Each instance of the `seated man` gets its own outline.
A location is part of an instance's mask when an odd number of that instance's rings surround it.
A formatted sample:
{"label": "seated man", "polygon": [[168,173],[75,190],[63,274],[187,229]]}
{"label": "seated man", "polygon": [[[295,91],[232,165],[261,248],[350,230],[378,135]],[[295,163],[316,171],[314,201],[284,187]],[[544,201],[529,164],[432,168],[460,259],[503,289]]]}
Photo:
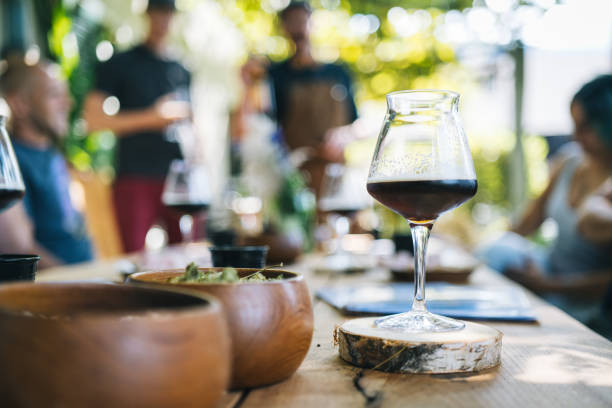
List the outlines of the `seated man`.
{"label": "seated man", "polygon": [[9,132],[27,191],[23,200],[0,214],[0,253],[33,253],[41,256],[40,264],[42,268],[64,263],[84,262],[92,259],[92,247],[87,235],[83,218],[72,205],[69,194],[69,178],[66,163],[56,146],[67,132],[71,102],[65,82],[60,79],[58,67],[42,62],[34,66],[28,66],[20,62],[12,62],[0,79],[0,92],[8,104],[11,111],[11,125]]}

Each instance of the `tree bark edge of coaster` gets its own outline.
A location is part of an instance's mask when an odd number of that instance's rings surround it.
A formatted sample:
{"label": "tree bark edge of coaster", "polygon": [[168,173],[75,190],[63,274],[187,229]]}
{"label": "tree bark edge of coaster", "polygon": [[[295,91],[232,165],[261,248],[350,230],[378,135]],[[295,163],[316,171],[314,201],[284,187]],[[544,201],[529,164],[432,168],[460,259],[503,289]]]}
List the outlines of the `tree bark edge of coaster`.
{"label": "tree bark edge of coaster", "polygon": [[501,363],[502,333],[494,328],[466,321],[466,327],[460,331],[440,333],[406,333],[378,328],[373,325],[376,318],[362,318],[348,321],[336,328],[334,334],[341,358],[351,364],[360,367],[395,373],[414,373],[431,374],[475,372],[495,367]]}

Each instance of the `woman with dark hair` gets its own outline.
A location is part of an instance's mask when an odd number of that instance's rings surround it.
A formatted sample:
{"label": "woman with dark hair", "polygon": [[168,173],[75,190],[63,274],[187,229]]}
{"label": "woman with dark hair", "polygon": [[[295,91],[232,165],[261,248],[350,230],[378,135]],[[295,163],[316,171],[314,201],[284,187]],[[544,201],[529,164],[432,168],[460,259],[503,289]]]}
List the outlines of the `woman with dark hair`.
{"label": "woman with dark hair", "polygon": [[[603,75],[584,85],[573,98],[570,108],[575,127],[573,136],[580,147],[554,162],[549,184],[542,194],[530,204],[522,219],[513,229],[494,244],[479,251],[481,256],[490,266],[539,293],[583,322],[589,321],[597,311],[604,292],[612,280],[612,234],[605,233],[612,230],[612,219],[593,216],[590,201],[598,195],[612,174],[612,75]],[[558,236],[549,248],[541,249],[530,243],[525,237],[535,232],[546,219],[553,219],[558,227]]]}

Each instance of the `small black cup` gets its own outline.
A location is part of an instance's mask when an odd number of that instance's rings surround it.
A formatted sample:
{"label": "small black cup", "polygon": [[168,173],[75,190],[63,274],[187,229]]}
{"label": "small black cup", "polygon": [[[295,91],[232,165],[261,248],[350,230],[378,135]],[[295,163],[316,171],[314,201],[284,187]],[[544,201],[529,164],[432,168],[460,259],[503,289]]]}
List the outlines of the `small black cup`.
{"label": "small black cup", "polygon": [[407,251],[414,256],[413,243],[412,237],[410,233],[394,233],[392,239],[395,245],[395,252],[397,253],[401,251]]}
{"label": "small black cup", "polygon": [[207,230],[207,235],[215,247],[235,246],[237,235],[235,231],[230,229],[220,230],[212,229]]}
{"label": "small black cup", "polygon": [[11,254],[2,254],[0,257],[0,282],[19,281],[32,281],[34,280],[37,268],[37,264],[41,257],[37,255]]}
{"label": "small black cup", "polygon": [[213,267],[256,268],[262,268],[265,266],[268,247],[266,246],[215,246],[210,248],[212,259]]}

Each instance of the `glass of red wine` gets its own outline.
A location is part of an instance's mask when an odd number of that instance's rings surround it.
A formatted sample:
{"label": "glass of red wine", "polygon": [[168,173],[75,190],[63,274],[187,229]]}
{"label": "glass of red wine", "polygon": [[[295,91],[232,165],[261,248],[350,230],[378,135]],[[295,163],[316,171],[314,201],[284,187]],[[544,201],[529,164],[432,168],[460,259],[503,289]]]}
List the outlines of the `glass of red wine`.
{"label": "glass of red wine", "polygon": [[391,93],[387,95],[388,108],[372,160],[367,185],[368,192],[379,202],[405,218],[410,224],[414,247],[415,269],[414,295],[411,311],[385,317],[375,321],[377,327],[412,332],[442,332],[460,330],[465,326],[463,322],[427,312],[425,300],[425,255],[430,231],[436,219],[443,213],[457,207],[474,196],[477,190],[477,182],[471,154],[458,111],[459,95],[455,92],[440,90],[410,90]]}
{"label": "glass of red wine", "polygon": [[349,270],[356,266],[354,258],[344,250],[342,244],[344,236],[349,233],[351,220],[358,212],[371,206],[371,200],[363,186],[368,174],[357,167],[346,166],[338,163],[331,163],[326,166],[322,181],[320,198],[318,204],[319,210],[327,215],[327,222],[334,230],[336,237],[335,252],[327,259],[331,269]]}
{"label": "glass of red wine", "polygon": [[194,217],[200,216],[207,211],[210,205],[211,198],[208,175],[205,166],[185,160],[174,160],[171,164],[168,175],[167,175],[162,196],[162,202],[167,207],[182,215],[179,222],[180,229],[183,236],[183,242],[189,242],[193,241],[193,231]]}
{"label": "glass of red wine", "polygon": [[25,187],[9,137],[5,127],[5,117],[0,114],[0,212],[6,209],[24,196],[25,192]]}

